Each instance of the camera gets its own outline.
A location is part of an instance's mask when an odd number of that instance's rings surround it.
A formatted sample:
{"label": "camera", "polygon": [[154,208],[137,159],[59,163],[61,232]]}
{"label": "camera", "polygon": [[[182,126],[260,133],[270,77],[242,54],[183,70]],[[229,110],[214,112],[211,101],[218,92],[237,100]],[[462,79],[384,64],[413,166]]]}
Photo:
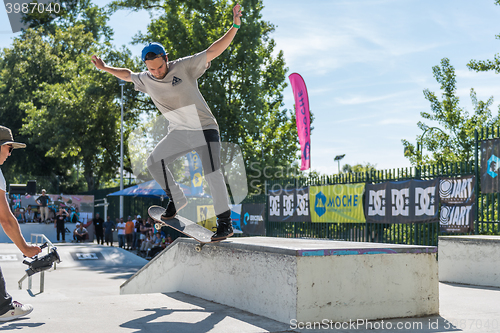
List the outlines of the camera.
{"label": "camera", "polygon": [[[53,247],[48,254],[41,257],[36,256],[32,258],[31,262],[25,260],[22,262],[30,267],[26,271],[27,275],[30,276],[34,275],[36,273],[47,270],[51,268],[54,262],[59,263],[61,262],[59,254],[57,252],[57,248]],[[47,247],[47,242],[40,247],[42,249]]]}

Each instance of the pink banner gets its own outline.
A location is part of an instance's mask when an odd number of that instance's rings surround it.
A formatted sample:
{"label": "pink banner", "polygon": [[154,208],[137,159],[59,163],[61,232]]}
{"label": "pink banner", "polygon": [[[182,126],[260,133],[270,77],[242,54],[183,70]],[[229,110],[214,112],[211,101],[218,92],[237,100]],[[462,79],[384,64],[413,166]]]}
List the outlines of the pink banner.
{"label": "pink banner", "polygon": [[306,85],[300,74],[292,73],[289,77],[294,95],[296,112],[296,122],[299,141],[301,148],[301,170],[306,170],[310,168],[310,117],[309,103]]}

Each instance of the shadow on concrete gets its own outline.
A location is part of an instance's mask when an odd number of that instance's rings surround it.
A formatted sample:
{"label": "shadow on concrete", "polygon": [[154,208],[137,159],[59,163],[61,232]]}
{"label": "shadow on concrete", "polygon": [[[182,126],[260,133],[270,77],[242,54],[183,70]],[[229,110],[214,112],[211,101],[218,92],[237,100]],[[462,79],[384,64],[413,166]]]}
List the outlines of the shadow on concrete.
{"label": "shadow on concrete", "polygon": [[11,322],[8,322],[0,323],[0,331],[15,330],[17,330],[25,328],[36,328],[41,326],[45,324],[46,323],[25,323],[22,321],[27,320],[30,318],[26,317],[28,318],[23,318],[15,320]]}
{"label": "shadow on concrete", "polygon": [[443,284],[454,287],[466,288],[480,290],[484,290],[495,291],[500,292],[500,287],[490,286],[483,286],[475,285],[463,284],[448,282],[444,282],[440,281],[441,284]]}
{"label": "shadow on concrete", "polygon": [[[123,328],[134,329],[133,333],[162,332],[167,331],[181,333],[204,333],[212,330],[224,320],[229,318],[234,322],[239,322],[236,327],[242,332],[296,332],[289,329],[288,325],[263,317],[259,316],[234,308],[205,300],[178,292],[173,293],[166,293],[165,296],[173,299],[179,301],[179,308],[156,308],[140,310],[146,313],[143,317],[125,322],[119,326]],[[159,319],[173,314],[177,320],[166,318],[163,320]],[[248,324],[248,329],[241,330],[242,323]],[[206,318],[195,322],[193,321],[193,317]],[[227,325],[231,323],[226,322],[224,331],[229,332]],[[186,303],[193,308],[186,308]],[[185,322],[180,318],[186,318]]]}

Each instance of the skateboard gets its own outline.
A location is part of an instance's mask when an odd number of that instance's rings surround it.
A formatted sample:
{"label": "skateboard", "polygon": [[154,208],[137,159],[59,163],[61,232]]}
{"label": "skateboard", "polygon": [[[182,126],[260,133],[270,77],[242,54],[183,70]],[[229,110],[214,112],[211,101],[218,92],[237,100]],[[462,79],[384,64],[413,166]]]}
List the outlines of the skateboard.
{"label": "skateboard", "polygon": [[193,238],[200,243],[195,247],[196,252],[200,252],[203,246],[208,243],[213,243],[218,242],[221,240],[214,241],[210,240],[214,233],[202,226],[188,219],[178,215],[172,219],[166,220],[161,219],[161,215],[165,212],[165,208],[158,206],[152,205],[154,206],[149,207],[148,212],[149,216],[156,222],[155,225],[156,229],[159,230],[164,226],[167,226],[176,230],[191,238]]}

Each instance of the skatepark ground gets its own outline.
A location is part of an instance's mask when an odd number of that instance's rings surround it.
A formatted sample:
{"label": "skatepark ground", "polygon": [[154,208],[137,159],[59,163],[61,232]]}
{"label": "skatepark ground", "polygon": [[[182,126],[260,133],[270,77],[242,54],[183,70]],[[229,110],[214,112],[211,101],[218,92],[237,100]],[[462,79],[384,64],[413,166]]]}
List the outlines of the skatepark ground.
{"label": "skatepark ground", "polygon": [[[40,274],[34,275],[32,289],[27,292],[27,279],[23,283],[22,290],[18,289],[18,283],[27,266],[22,263],[22,256],[14,244],[0,244],[0,263],[6,282],[8,291],[14,299],[34,306],[34,310],[28,317],[0,324],[0,331],[23,329],[23,332],[51,333],[58,332],[96,332],[156,332],[200,333],[205,332],[298,332],[500,332],[500,288],[496,288],[440,283],[440,316],[375,321],[367,323],[361,318],[356,322],[330,323],[326,317],[322,323],[283,323],[234,308],[178,292],[162,294],[119,295],[120,286],[148,262],[126,250],[91,244],[56,244],[62,260],[57,269],[45,272],[45,292],[39,293]],[[101,253],[96,256],[85,256],[86,253]]]}

